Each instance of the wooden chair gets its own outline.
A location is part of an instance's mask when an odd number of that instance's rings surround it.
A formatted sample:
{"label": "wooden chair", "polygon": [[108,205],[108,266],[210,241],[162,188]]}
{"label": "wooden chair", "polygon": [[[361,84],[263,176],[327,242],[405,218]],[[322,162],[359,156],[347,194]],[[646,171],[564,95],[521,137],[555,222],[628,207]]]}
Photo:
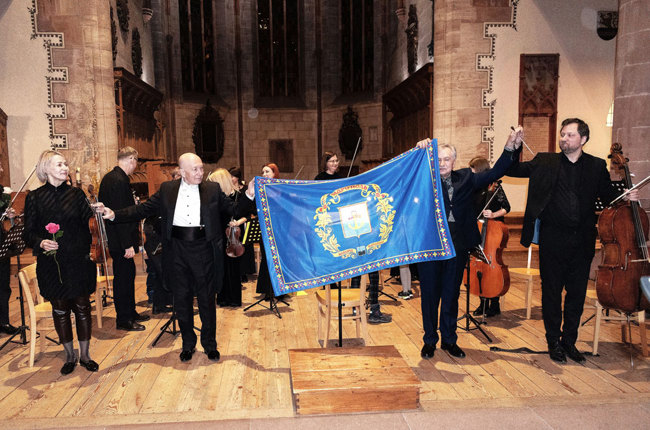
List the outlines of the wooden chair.
{"label": "wooden chair", "polygon": [[524,268],[509,268],[510,275],[516,277],[524,279],[527,283],[526,296],[525,300],[526,312],[526,319],[530,319],[531,315],[532,299],[533,288],[534,282],[534,278],[540,276],[540,272],[539,269],[531,268],[532,250],[532,244],[528,249],[527,266]]}
{"label": "wooden chair", "polygon": [[[29,367],[33,367],[35,358],[35,354],[36,338],[38,334],[38,328],[43,326],[38,322],[43,319],[53,320],[51,302],[46,302],[40,294],[38,283],[36,276],[36,263],[22,268],[18,274],[19,280],[29,312],[30,348]],[[46,337],[43,333],[41,336],[41,346],[40,351],[43,352]]]}
{"label": "wooden chair", "polygon": [[[365,308],[366,294],[366,289],[368,281],[368,275],[366,274],[361,277],[360,289],[342,288],[341,293],[342,312],[350,311],[342,315],[342,320],[352,320],[356,322],[356,336],[361,337],[366,341],[368,337],[367,328],[367,320]],[[338,291],[335,289],[331,289],[328,283],[323,290],[317,290],[316,295],[318,306],[318,342],[322,339],[321,334],[322,332],[323,320],[325,325],[325,336],[321,347],[326,348],[329,339],[331,320],[338,320]]]}
{"label": "wooden chair", "polygon": [[[103,263],[99,263],[96,265],[97,269],[97,282],[95,294],[95,304],[97,316],[97,322],[98,328],[102,328],[103,304],[103,299],[104,293],[108,295],[112,295],[112,285],[114,277],[113,275],[102,275],[102,271]],[[108,273],[105,269],[103,273]]]}
{"label": "wooden chair", "polygon": [[[605,308],[599,303],[597,296],[596,290],[592,289],[587,289],[587,298],[593,300],[592,304],[595,309],[595,319],[593,345],[592,354],[596,355],[598,351],[600,328],[601,321],[619,321],[621,325],[621,341],[631,343],[633,339],[628,339],[627,317],[619,311]],[[639,332],[641,348],[643,356],[649,356],[647,333],[646,334],[647,323],[645,319],[645,312],[643,310],[630,315],[630,322],[636,321],[639,326]]]}

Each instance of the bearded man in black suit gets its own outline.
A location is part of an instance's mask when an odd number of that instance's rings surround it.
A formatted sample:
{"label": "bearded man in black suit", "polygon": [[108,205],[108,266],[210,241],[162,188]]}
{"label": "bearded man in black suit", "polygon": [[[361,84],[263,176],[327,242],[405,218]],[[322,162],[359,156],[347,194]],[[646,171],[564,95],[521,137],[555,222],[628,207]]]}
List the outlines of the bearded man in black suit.
{"label": "bearded man in black suit", "polygon": [[254,210],[253,180],[249,185],[245,198],[239,198],[237,204],[226,196],[216,182],[203,182],[203,162],[195,153],[184,153],[178,160],[181,175],[181,179],[165,182],[161,185],[160,190],[142,204],[113,212],[110,208],[97,204],[96,210],[104,214],[104,218],[120,223],[141,219],[154,215],[161,216],[163,252],[163,271],[174,296],[174,304],[179,323],[183,343],[180,361],[187,361],[192,358],[197,340],[193,322],[193,295],[197,297],[201,323],[201,344],[209,359],[217,362],[220,357],[216,340],[216,314],[215,295],[221,290],[223,278],[223,234],[221,221],[225,216],[238,218]]}
{"label": "bearded man in black suit", "polygon": [[[575,346],[586,294],[590,265],[595,254],[596,230],[595,201],[599,197],[606,205],[619,195],[612,186],[608,170],[604,160],[583,152],[583,147],[589,139],[589,126],[579,118],[567,118],[561,124],[559,145],[561,153],[538,153],[531,161],[514,164],[505,175],[529,178],[529,188],[520,243],[526,247],[530,246],[537,228],[539,235],[540,276],[542,283],[542,311],[550,359],[564,364],[567,356],[578,363],[586,360]],[[633,191],[626,199],[638,200],[638,191]],[[565,288],[564,312],[562,310],[562,292]]]}

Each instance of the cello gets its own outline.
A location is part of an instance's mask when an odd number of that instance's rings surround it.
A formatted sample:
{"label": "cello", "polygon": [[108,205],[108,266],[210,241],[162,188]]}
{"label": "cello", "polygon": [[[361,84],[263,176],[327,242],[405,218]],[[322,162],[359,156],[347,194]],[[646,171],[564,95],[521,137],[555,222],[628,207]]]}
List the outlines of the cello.
{"label": "cello", "polygon": [[[629,315],[634,312],[641,310],[650,310],[650,302],[641,294],[640,285],[640,277],[650,275],[650,256],[647,243],[649,227],[648,216],[640,206],[639,202],[621,202],[605,209],[601,213],[598,220],[598,231],[602,246],[602,261],[598,268],[596,276],[596,289],[598,300],[603,307],[619,310]],[[627,161],[622,152],[622,146],[618,143],[612,143],[610,156],[612,167],[622,170],[625,178],[625,186],[629,189],[633,186]]]}
{"label": "cello", "polygon": [[485,298],[493,298],[502,296],[509,290],[510,280],[508,269],[502,259],[502,253],[507,244],[509,236],[508,228],[503,222],[486,218],[482,215],[501,188],[500,180],[496,186],[492,186],[488,189],[492,194],[490,198],[478,216],[477,220],[482,239],[477,248],[478,257],[471,260],[470,265],[469,281],[470,293]]}

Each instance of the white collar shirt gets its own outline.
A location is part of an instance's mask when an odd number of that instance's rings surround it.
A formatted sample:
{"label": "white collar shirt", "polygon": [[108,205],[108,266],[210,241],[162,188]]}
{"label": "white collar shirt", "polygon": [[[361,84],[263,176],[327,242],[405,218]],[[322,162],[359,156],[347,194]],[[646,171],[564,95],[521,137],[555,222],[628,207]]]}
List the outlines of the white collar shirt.
{"label": "white collar shirt", "polygon": [[173,225],[181,227],[200,227],[201,218],[200,213],[201,203],[198,185],[187,184],[184,179],[181,179],[181,183],[179,189],[173,219]]}

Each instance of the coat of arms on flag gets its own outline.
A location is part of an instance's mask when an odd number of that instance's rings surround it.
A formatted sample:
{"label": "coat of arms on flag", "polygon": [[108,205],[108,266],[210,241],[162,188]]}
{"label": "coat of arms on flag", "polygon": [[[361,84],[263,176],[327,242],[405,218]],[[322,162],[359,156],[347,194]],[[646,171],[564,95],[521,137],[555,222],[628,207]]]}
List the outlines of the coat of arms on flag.
{"label": "coat of arms on flag", "polygon": [[435,139],[426,150],[412,149],[367,172],[351,178],[328,181],[279,180],[259,177],[255,178],[256,201],[272,284],[276,295],[311,288],[397,265],[451,258],[455,255],[444,214],[437,162],[437,149]]}

